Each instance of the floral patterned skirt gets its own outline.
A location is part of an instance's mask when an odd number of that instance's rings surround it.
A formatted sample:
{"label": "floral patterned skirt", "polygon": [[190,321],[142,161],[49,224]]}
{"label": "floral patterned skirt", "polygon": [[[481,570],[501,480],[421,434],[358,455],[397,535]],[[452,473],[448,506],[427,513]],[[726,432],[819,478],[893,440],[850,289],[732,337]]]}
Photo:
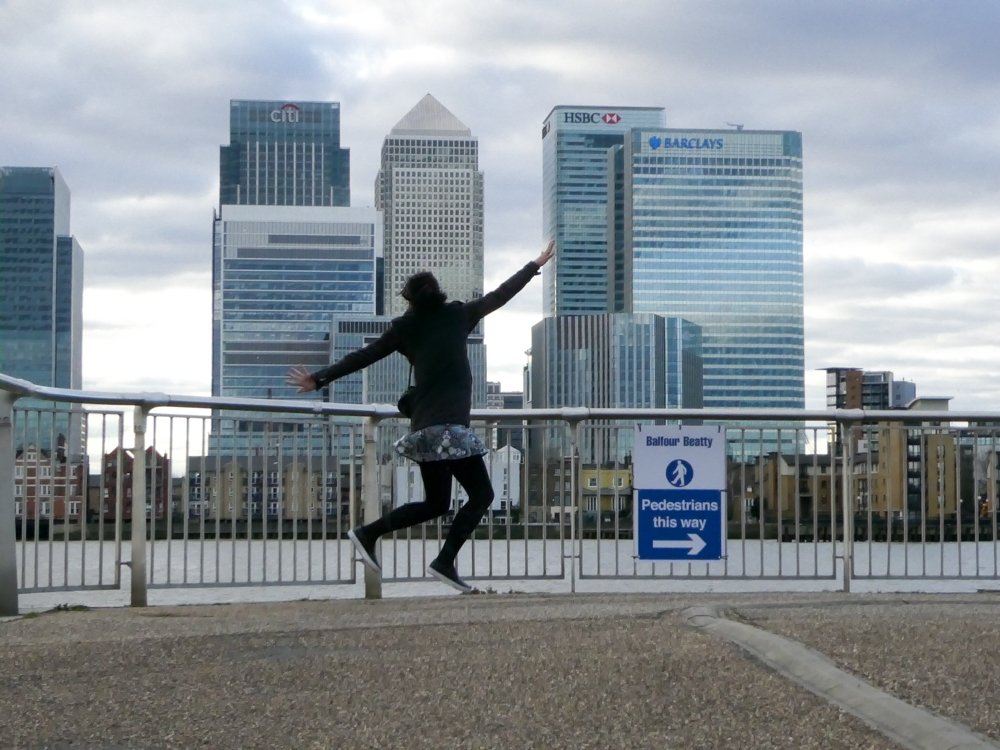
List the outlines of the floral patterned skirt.
{"label": "floral patterned skirt", "polygon": [[396,452],[418,463],[446,460],[456,460],[486,454],[487,450],[483,442],[470,428],[460,425],[433,425],[409,434],[395,442]]}

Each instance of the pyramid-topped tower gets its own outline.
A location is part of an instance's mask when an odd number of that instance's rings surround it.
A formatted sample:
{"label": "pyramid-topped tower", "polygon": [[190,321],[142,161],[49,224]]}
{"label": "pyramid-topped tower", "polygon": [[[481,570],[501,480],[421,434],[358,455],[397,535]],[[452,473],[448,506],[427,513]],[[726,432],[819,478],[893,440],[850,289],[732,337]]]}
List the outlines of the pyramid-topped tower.
{"label": "pyramid-topped tower", "polygon": [[[435,274],[449,299],[466,301],[483,295],[483,175],[478,168],[478,142],[469,127],[431,95],[427,94],[395,125],[383,142],[381,164],[375,185],[376,207],[384,212],[384,258],[381,313],[395,317],[406,311],[407,303],[399,295],[407,277],[425,269]],[[485,407],[485,360],[479,366],[472,360],[474,380],[473,405]]]}
{"label": "pyramid-topped tower", "polygon": [[471,130],[428,92],[392,129],[389,135],[396,136],[406,136],[411,135],[424,137],[439,136],[459,138],[463,137],[467,138],[471,137]]}

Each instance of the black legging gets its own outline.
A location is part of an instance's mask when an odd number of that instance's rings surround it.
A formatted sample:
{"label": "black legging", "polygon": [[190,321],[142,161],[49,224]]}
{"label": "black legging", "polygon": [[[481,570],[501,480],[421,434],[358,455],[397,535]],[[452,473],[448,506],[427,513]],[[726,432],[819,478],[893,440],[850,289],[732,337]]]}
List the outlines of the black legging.
{"label": "black legging", "polygon": [[379,536],[394,530],[406,528],[438,517],[446,513],[450,506],[452,476],[458,481],[468,494],[470,500],[457,512],[439,556],[440,561],[449,564],[453,562],[464,542],[471,536],[480,520],[494,499],[494,491],[482,456],[474,456],[465,459],[425,462],[419,463],[424,489],[424,501],[404,504],[364,528],[366,532]]}

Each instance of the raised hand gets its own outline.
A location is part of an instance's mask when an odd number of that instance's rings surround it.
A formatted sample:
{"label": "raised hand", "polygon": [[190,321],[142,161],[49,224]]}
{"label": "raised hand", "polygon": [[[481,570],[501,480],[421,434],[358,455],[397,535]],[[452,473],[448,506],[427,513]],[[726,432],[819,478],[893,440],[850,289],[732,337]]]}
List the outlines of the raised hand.
{"label": "raised hand", "polygon": [[317,389],[317,384],[315,380],[305,367],[301,365],[298,365],[289,370],[285,380],[286,384],[297,387],[299,393],[312,391]]}
{"label": "raised hand", "polygon": [[540,267],[545,265],[552,257],[555,251],[555,242],[553,239],[538,258],[534,262]]}

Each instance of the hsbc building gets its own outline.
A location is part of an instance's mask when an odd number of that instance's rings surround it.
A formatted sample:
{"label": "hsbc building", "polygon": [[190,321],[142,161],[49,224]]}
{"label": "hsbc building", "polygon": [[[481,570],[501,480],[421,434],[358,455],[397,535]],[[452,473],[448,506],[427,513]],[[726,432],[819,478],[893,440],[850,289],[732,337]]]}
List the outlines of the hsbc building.
{"label": "hsbc building", "polygon": [[608,313],[608,158],[619,158],[626,134],[632,128],[665,128],[664,109],[656,107],[556,106],[544,120],[542,131],[543,147],[543,232],[545,241],[555,239],[559,248],[556,258],[543,269],[543,303],[545,316]]}

